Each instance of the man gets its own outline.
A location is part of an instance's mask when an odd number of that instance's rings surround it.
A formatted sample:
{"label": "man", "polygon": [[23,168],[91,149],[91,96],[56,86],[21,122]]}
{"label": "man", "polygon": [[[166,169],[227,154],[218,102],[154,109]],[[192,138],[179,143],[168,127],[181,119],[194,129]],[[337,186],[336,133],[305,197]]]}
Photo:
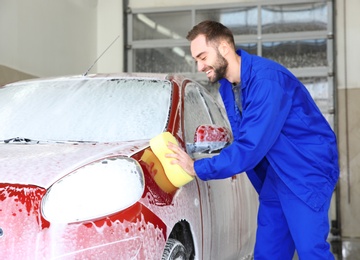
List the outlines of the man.
{"label": "man", "polygon": [[[199,71],[205,72],[210,82],[220,82],[220,93],[224,103],[231,126],[234,138],[233,143],[224,149],[217,156],[194,161],[182,150],[171,144],[168,147],[175,152],[166,156],[174,159],[172,163],[177,163],[190,174],[204,180],[227,178],[237,173],[246,172],[259,195],[258,225],[254,253],[256,259],[292,259],[296,248],[299,259],[334,259],[326,240],[329,232],[328,213],[331,197],[339,176],[338,155],[335,135],[303,84],[283,66],[267,59],[249,54],[242,50],[236,51],[232,32],[220,23],[212,21],[204,21],[195,26],[188,34],[187,38],[190,42],[191,53],[196,62]],[[240,86],[239,93],[233,91],[234,86]]]}

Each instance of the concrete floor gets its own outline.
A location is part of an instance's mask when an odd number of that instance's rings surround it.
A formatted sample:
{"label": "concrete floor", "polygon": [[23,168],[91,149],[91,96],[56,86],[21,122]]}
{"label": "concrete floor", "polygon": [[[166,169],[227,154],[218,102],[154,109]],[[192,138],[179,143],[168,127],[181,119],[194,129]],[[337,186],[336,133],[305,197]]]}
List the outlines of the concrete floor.
{"label": "concrete floor", "polygon": [[334,254],[336,260],[359,260],[360,258],[360,238],[343,238],[341,239],[333,239],[330,241],[333,254]]}
{"label": "concrete floor", "polygon": [[[329,241],[331,245],[331,250],[335,257],[335,260],[360,260],[360,238],[333,238]],[[299,259],[296,254],[293,259],[293,260],[297,260]]]}

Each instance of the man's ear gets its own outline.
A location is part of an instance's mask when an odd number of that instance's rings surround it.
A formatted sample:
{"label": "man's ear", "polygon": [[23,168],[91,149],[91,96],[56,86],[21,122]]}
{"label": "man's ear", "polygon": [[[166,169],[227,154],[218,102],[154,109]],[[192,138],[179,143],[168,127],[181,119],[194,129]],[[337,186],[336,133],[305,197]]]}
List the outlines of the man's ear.
{"label": "man's ear", "polygon": [[229,53],[230,48],[229,44],[225,41],[223,41],[225,40],[221,41],[218,47],[218,50],[220,54],[224,57]]}

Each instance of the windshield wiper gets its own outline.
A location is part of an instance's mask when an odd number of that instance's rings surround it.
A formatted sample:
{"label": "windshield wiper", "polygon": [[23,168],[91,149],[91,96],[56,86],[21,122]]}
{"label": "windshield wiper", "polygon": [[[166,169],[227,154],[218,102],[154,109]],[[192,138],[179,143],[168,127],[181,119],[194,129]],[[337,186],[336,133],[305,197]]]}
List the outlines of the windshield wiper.
{"label": "windshield wiper", "polygon": [[14,138],[12,138],[8,139],[2,141],[5,143],[39,143],[39,141],[28,139],[30,138],[16,137]]}

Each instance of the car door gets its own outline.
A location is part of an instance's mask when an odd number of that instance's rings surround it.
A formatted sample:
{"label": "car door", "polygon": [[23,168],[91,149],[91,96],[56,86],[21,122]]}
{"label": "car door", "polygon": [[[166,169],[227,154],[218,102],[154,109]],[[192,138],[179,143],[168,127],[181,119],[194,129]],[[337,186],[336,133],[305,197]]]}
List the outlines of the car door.
{"label": "car door", "polygon": [[[239,174],[229,178],[220,180],[200,181],[201,201],[204,228],[203,235],[204,250],[203,255],[208,259],[239,259],[252,254],[255,238],[257,207],[257,195],[250,183],[245,174]],[[198,125],[210,124],[230,128],[223,109],[215,100],[204,88],[193,82],[189,82],[185,88],[184,115],[185,135],[185,139],[188,144],[194,142],[194,134]],[[217,155],[218,151],[214,153],[197,153],[191,154],[195,160],[207,157],[211,157]]]}

